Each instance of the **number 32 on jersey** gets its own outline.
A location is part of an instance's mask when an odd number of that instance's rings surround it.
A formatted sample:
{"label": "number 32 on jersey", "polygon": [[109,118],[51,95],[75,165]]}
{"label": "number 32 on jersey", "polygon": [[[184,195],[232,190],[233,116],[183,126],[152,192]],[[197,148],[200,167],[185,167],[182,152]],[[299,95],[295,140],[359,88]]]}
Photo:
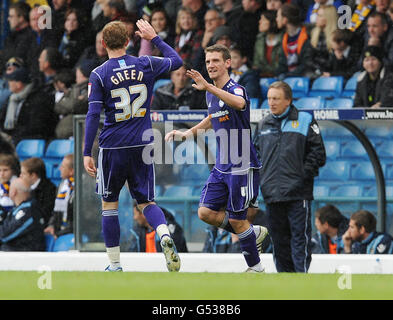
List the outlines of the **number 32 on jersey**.
{"label": "number 32 on jersey", "polygon": [[[126,88],[120,88],[111,90],[111,97],[114,98],[120,97],[120,101],[114,104],[116,109],[121,109],[123,112],[115,114],[115,118],[117,122],[125,121],[131,118],[138,117],[144,117],[146,113],[146,108],[141,108],[147,99],[147,89],[145,84],[139,84],[128,87],[128,91]],[[131,104],[131,95],[140,95],[134,99]]]}

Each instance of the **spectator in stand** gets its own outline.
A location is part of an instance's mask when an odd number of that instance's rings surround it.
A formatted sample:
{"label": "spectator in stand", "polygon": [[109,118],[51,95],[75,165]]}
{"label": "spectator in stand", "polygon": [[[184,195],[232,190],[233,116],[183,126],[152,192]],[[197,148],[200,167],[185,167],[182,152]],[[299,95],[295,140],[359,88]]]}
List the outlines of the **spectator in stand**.
{"label": "spectator in stand", "polygon": [[[134,201],[133,209],[134,219],[134,225],[132,231],[133,239],[131,239],[131,245],[128,251],[135,252],[148,252],[153,253],[162,251],[159,241],[158,235],[156,235],[156,231],[148,223],[146,218],[142,212],[138,207]],[[188,252],[187,246],[182,227],[177,223],[173,215],[169,211],[162,207],[160,207],[164,214],[169,229],[170,235],[174,242],[178,252]]]}
{"label": "spectator in stand", "polygon": [[329,55],[329,60],[326,67],[323,71],[322,76],[328,77],[331,76],[343,76],[345,80],[348,80],[353,74],[359,70],[358,63],[360,59],[361,53],[361,43],[357,40],[358,38],[356,34],[352,32],[347,29],[337,29],[332,33],[331,38],[331,46],[332,50]]}
{"label": "spectator in stand", "polygon": [[332,48],[332,42],[331,40],[333,32],[337,29],[337,22],[338,18],[337,13],[337,9],[332,5],[321,5],[317,11],[317,16],[315,25],[312,29],[310,38],[312,59],[307,62],[309,73],[306,75],[312,80],[322,75],[322,72],[328,68],[329,54]]}
{"label": "spectator in stand", "polygon": [[205,29],[201,45],[201,49],[202,51],[207,47],[213,45],[213,39],[214,31],[220,26],[225,24],[225,18],[222,12],[215,8],[212,8],[207,11],[204,18],[204,23]]}
{"label": "spectator in stand", "polygon": [[349,219],[342,215],[340,211],[335,206],[328,204],[316,210],[315,215],[315,226],[317,229],[317,233],[313,236],[312,241],[312,253],[321,254],[337,254],[342,253],[343,249],[342,235],[345,233],[348,228],[349,223]]}
{"label": "spectator in stand", "polygon": [[5,66],[5,73],[0,79],[0,110],[4,107],[5,103],[10,95],[11,95],[11,92],[8,86],[8,82],[6,78],[5,77],[6,75],[12,73],[15,69],[23,67],[25,67],[25,65],[22,59],[17,57],[11,57],[7,62]]}
{"label": "spectator in stand", "polygon": [[137,18],[135,14],[129,13],[129,14],[123,17],[122,17],[121,21],[125,24],[127,30],[128,38],[129,36],[129,41],[128,45],[126,49],[126,53],[129,55],[138,56],[140,45],[141,38],[136,35],[137,28],[136,24]]}
{"label": "spectator in stand", "polygon": [[242,11],[242,7],[240,2],[239,1],[231,0],[214,0],[214,4],[219,10],[223,12],[225,19],[225,24],[228,26],[232,27],[232,23],[239,17]]}
{"label": "spectator in stand", "polygon": [[223,45],[229,49],[236,45],[232,31],[230,27],[224,25],[219,27],[214,31],[214,32],[212,40],[213,40],[214,44],[219,44]]}
{"label": "spectator in stand", "polygon": [[93,7],[91,11],[91,28],[93,33],[96,34],[103,29],[104,26],[109,22],[110,22],[110,18],[109,17],[105,17],[103,11],[103,7],[106,0],[96,0],[93,5]]}
{"label": "spectator in stand", "polygon": [[231,71],[230,76],[233,80],[246,89],[247,94],[249,98],[256,98],[259,100],[258,105],[262,104],[262,97],[261,90],[259,84],[259,76],[257,72],[249,67],[248,62],[248,57],[242,52],[241,48],[236,46],[230,49],[231,59]]}
{"label": "spectator in stand", "polygon": [[51,9],[52,7],[51,13],[52,11],[52,19],[51,19],[53,31],[54,35],[56,39],[56,43],[59,44],[62,38],[64,31],[65,17],[67,10],[71,8],[71,4],[72,0],[52,0]]}
{"label": "spectator in stand", "polygon": [[198,23],[198,28],[204,30],[204,18],[206,13],[209,8],[206,3],[205,0],[182,0],[182,7],[191,9],[191,10],[193,14],[196,18]]}
{"label": "spectator in stand", "polygon": [[186,71],[185,67],[181,67],[178,69],[171,72],[171,82],[168,84],[158,88],[154,94],[151,109],[154,110],[177,110],[181,107],[189,107],[189,109],[207,109],[205,95],[192,87],[190,78],[186,76]]}
{"label": "spectator in stand", "polygon": [[29,18],[30,6],[23,2],[18,2],[10,5],[8,15],[8,19],[10,31],[5,40],[4,46],[0,53],[0,65],[2,66],[12,57],[18,57],[22,59],[26,62],[28,61],[28,57],[31,53],[29,49],[31,45],[35,40],[34,34],[30,27],[29,22]]}
{"label": "spectator in stand", "polygon": [[55,95],[55,104],[59,102],[68,91],[69,91],[71,87],[75,82],[75,73],[73,70],[67,69],[62,69],[55,75],[54,80],[54,85],[56,90]]}
{"label": "spectator in stand", "polygon": [[[337,9],[344,3],[340,0],[314,0],[314,4],[310,5],[308,9],[305,21],[304,20],[305,24],[315,24],[317,23],[318,11],[320,7],[325,6],[334,6],[336,10],[335,11],[337,16]],[[328,23],[330,22],[329,20]]]}
{"label": "spectator in stand", "polygon": [[262,12],[266,10],[265,2],[262,0],[242,0],[242,12],[237,18],[231,25],[234,39],[237,44],[247,56],[249,61],[252,61],[254,52],[254,48],[256,37],[258,33],[258,22],[260,18]]}
{"label": "spectator in stand", "polygon": [[46,169],[44,161],[40,158],[34,157],[25,160],[21,162],[21,170],[20,177],[30,186],[31,194],[37,201],[42,212],[42,216],[44,220],[44,227],[46,227],[52,214],[56,197],[56,187],[47,177]]}
{"label": "spectator in stand", "polygon": [[63,159],[59,168],[62,180],[57,190],[58,190],[52,215],[49,220],[48,225],[44,230],[44,232],[52,235],[56,239],[63,234],[73,233],[73,210],[74,188],[74,159],[73,154],[68,154]]}
{"label": "spectator in stand", "polygon": [[15,204],[15,208],[7,215],[0,227],[0,233],[1,251],[45,251],[45,242],[43,230],[43,222],[41,210],[35,200],[31,198],[31,193],[28,185],[22,178],[17,178],[12,181],[9,194],[11,199]]}
{"label": "spectator in stand", "polygon": [[358,34],[362,39],[367,28],[367,24],[366,22],[370,14],[374,12],[375,10],[375,4],[374,0],[360,0],[352,14],[349,30]]}
{"label": "spectator in stand", "polygon": [[184,63],[188,64],[193,69],[198,63],[198,53],[201,46],[201,42],[203,37],[203,30],[198,28],[198,22],[191,9],[182,7],[179,11],[177,16],[176,25],[176,30],[175,49],[182,59]]}
{"label": "spectator in stand", "polygon": [[[170,24],[169,18],[164,8],[157,8],[152,11],[150,20],[152,26],[160,38],[166,42],[169,46],[173,47],[175,42],[176,35],[174,34]],[[159,49],[156,48],[151,42],[144,39],[140,39],[140,45],[139,56],[145,55],[156,56],[163,56]]]}
{"label": "spectator in stand", "polygon": [[10,138],[10,137],[0,131],[0,149],[2,154],[10,154],[16,156],[17,156],[16,154],[15,147]]}
{"label": "spectator in stand", "polygon": [[267,0],[266,3],[266,10],[277,11],[278,11],[286,1],[287,0]]}
{"label": "spectator in stand", "polygon": [[38,59],[43,49],[47,47],[58,47],[59,42],[55,34],[52,29],[48,28],[44,25],[40,27],[40,20],[45,12],[40,7],[36,6],[31,9],[29,14],[30,18],[30,26],[35,36],[35,41],[31,42],[31,46],[30,49],[27,63],[30,67],[30,71],[32,75],[38,73],[39,69]]}
{"label": "spectator in stand", "polygon": [[379,12],[386,15],[388,18],[389,20],[388,14],[389,6],[391,2],[391,0],[375,0],[376,10],[376,12]]}
{"label": "spectator in stand", "polygon": [[75,70],[75,75],[76,83],[72,85],[71,89],[66,91],[60,101],[55,104],[54,110],[58,117],[60,118],[55,130],[55,135],[57,139],[67,139],[73,136],[73,114],[87,114],[88,108],[88,82],[91,71],[96,67],[95,61],[91,60],[82,60]]}
{"label": "spectator in stand", "polygon": [[40,88],[31,82],[28,71],[24,68],[19,68],[6,76],[11,94],[8,99],[5,106],[0,110],[0,130],[10,136],[14,145],[23,139],[43,139],[48,140],[54,137],[54,129],[57,121],[53,111],[54,99],[46,93],[40,90]]}
{"label": "spectator in stand", "polygon": [[62,57],[60,53],[57,49],[52,47],[47,48],[43,49],[39,57],[38,61],[40,74],[38,74],[38,83],[43,91],[52,97],[54,95],[56,90],[54,86],[54,78],[58,70],[63,67],[63,62]]}
{"label": "spectator in stand", "polygon": [[376,219],[371,212],[364,210],[360,210],[351,215],[348,229],[342,237],[344,245],[344,249],[342,253],[349,254],[349,253],[358,254],[393,254],[393,239],[389,234],[377,232],[376,229]]}
{"label": "spectator in stand", "polygon": [[58,50],[61,54],[63,58],[64,66],[68,68],[73,68],[84,50],[84,49],[92,44],[90,40],[90,35],[87,29],[81,24],[82,18],[79,11],[72,8],[67,11],[65,16],[64,31]]}
{"label": "spectator in stand", "polygon": [[0,225],[4,219],[9,211],[14,207],[14,203],[9,196],[9,191],[12,180],[16,178],[19,170],[19,163],[15,156],[11,154],[6,154],[0,153]]}
{"label": "spectator in stand", "polygon": [[103,0],[102,8],[104,17],[108,18],[109,22],[119,20],[127,14],[125,5],[123,0],[105,0],[104,2]]}
{"label": "spectator in stand", "polygon": [[283,36],[282,47],[279,60],[279,66],[277,71],[277,75],[279,79],[292,76],[305,76],[307,71],[307,63],[311,60],[312,54],[310,41],[307,32],[306,27],[302,25],[301,14],[299,7],[291,3],[286,3],[278,10],[276,19],[278,28],[280,29],[285,28],[285,32]]}
{"label": "spectator in stand", "polygon": [[276,11],[268,10],[263,12],[259,21],[259,32],[256,39],[253,61],[253,69],[257,70],[260,77],[274,77],[278,68],[280,51],[282,46],[282,39],[283,33],[278,29],[276,19]]}
{"label": "spectator in stand", "polygon": [[362,56],[363,58],[363,67],[365,70],[359,76],[357,81],[356,92],[354,100],[354,107],[365,108],[380,108],[393,107],[393,74],[386,69],[383,64],[383,53],[379,47],[373,46],[367,47]]}
{"label": "spectator in stand", "polygon": [[109,59],[108,58],[107,52],[102,43],[102,31],[99,31],[96,35],[96,39],[95,44],[94,46],[90,46],[86,48],[80,57],[77,63],[77,66],[82,61],[86,60],[90,60],[94,61],[95,66],[98,66],[102,64]]}
{"label": "spectator in stand", "polygon": [[365,37],[364,44],[365,42],[365,47],[370,46],[379,46],[384,53],[384,66],[390,70],[392,69],[393,65],[393,27],[390,27],[387,17],[385,14],[379,12],[375,12],[371,14],[367,20],[367,29],[365,33]]}

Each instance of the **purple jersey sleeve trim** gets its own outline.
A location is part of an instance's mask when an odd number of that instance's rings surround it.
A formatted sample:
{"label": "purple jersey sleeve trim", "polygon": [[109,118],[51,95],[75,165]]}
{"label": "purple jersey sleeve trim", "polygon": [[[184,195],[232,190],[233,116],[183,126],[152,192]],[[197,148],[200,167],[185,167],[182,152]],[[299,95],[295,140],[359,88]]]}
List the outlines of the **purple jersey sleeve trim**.
{"label": "purple jersey sleeve trim", "polygon": [[170,71],[175,70],[179,68],[183,65],[183,62],[181,58],[176,51],[172,48],[166,43],[158,36],[154,37],[151,41],[162,53],[165,58],[169,58],[171,61],[171,65],[169,69]]}
{"label": "purple jersey sleeve trim", "polygon": [[99,103],[95,102],[93,103],[89,103],[89,109],[86,118],[85,137],[85,141],[84,156],[91,156],[91,151],[97,131],[99,126],[100,114],[102,106],[102,103]]}

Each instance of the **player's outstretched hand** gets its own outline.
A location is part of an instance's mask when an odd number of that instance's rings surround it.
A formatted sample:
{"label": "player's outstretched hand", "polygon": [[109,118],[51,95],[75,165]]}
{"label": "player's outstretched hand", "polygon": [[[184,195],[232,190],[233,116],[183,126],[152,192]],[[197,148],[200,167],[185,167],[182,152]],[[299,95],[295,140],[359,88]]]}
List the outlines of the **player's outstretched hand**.
{"label": "player's outstretched hand", "polygon": [[206,90],[209,83],[207,82],[199,72],[193,69],[189,69],[191,70],[187,70],[186,75],[194,80],[195,84],[192,84],[192,86],[198,90]]}
{"label": "player's outstretched hand", "polygon": [[170,142],[176,139],[177,140],[185,140],[186,138],[186,132],[184,132],[177,130],[172,130],[172,131],[166,134],[165,139],[166,142]]}
{"label": "player's outstretched hand", "polygon": [[94,159],[92,157],[88,156],[84,156],[84,166],[86,171],[90,176],[95,177],[97,170],[95,166]]}
{"label": "player's outstretched hand", "polygon": [[150,24],[150,23],[142,19],[139,19],[136,23],[137,26],[139,30],[134,33],[142,38],[150,41],[151,40],[155,37],[157,36],[157,34],[154,29]]}

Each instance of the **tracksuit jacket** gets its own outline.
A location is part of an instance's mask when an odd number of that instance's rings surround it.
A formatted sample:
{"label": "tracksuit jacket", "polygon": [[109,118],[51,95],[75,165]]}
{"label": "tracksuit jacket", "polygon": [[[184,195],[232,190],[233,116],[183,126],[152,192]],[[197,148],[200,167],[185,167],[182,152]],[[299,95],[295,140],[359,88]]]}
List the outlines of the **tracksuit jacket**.
{"label": "tracksuit jacket", "polygon": [[312,115],[307,112],[299,111],[295,106],[291,105],[281,117],[277,117],[271,114],[259,122],[254,141],[262,163],[262,168],[260,171],[260,182],[261,190],[265,203],[270,203],[297,200],[313,200],[313,191],[314,177],[319,174],[319,168],[325,164],[326,158],[325,149],[318,125]]}

